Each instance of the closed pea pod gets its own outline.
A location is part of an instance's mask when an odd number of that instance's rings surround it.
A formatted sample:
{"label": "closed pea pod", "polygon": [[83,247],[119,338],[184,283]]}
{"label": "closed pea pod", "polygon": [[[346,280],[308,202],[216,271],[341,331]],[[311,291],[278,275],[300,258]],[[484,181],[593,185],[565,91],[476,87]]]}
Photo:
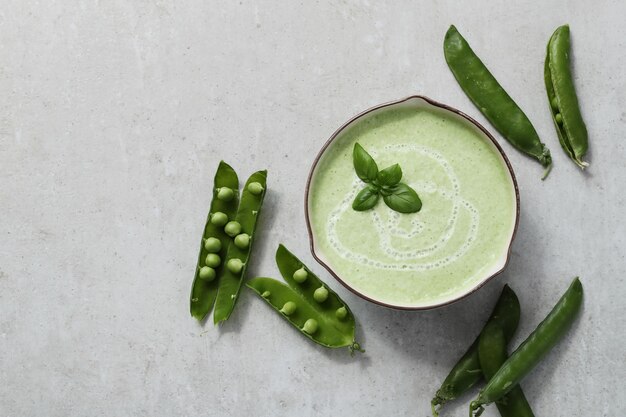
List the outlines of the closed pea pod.
{"label": "closed pea pod", "polygon": [[[484,328],[479,338],[478,350],[480,363],[484,378],[488,381],[496,373],[507,358],[507,341],[502,326],[496,322],[490,322]],[[505,397],[495,403],[502,417],[535,417],[520,386],[516,385]]]}
{"label": "closed pea pod", "polygon": [[463,90],[470,99],[490,122],[514,147],[539,161],[546,170],[544,176],[548,174],[552,161],[549,150],[541,141],[535,129],[529,119],[498,82],[474,52],[455,27],[451,26],[445,35],[444,46],[444,54],[449,67]]}
{"label": "closed pea pod", "polygon": [[575,278],[568,289],[547,316],[518,348],[514,351],[480,392],[478,398],[470,403],[470,416],[474,413],[478,417],[484,410],[483,406],[499,400],[507,394],[529,373],[566,333],[573,323],[582,305],[583,289],[579,279]]}
{"label": "closed pea pod", "polygon": [[250,176],[242,192],[239,208],[234,219],[225,226],[225,233],[233,237],[243,233],[249,236],[248,246],[229,244],[224,262],[227,266],[223,271],[220,281],[215,305],[214,320],[216,324],[229,318],[236,304],[244,278],[254,239],[258,216],[266,193],[254,194],[248,190],[248,184],[255,182],[260,184],[265,191],[267,171],[258,171]]}
{"label": "closed pea pod", "polygon": [[[288,285],[274,279],[262,277],[252,279],[247,283],[248,287],[261,296],[269,292],[269,296],[263,298],[301,333],[316,343],[329,348],[335,348],[348,347],[351,352],[361,349],[354,337],[355,329],[355,319],[348,306],[314,274],[307,269],[307,279],[301,282],[294,280],[294,273],[304,267],[301,261],[288,251],[284,246],[280,245],[276,254],[276,261],[280,271]],[[314,292],[323,287],[327,292],[325,300],[321,303],[315,299]],[[287,307],[292,302],[293,306]]]}
{"label": "closed pea pod", "polygon": [[572,76],[569,57],[570,43],[570,33],[568,24],[557,28],[548,43],[544,70],[544,77],[548,99],[554,123],[561,146],[575,163],[583,170],[589,164],[582,160],[588,149],[588,133],[581,114]]}
{"label": "closed pea pod", "polygon": [[[434,416],[437,416],[439,411],[444,404],[457,398],[479,382],[482,378],[482,372],[479,359],[478,350],[479,337],[477,337],[462,357],[455,365],[443,382],[431,402],[432,411]],[[486,325],[493,322],[498,324],[503,330],[507,341],[510,340],[518,326],[520,314],[520,307],[518,299],[513,290],[507,285],[505,285],[497,302],[488,320]]]}
{"label": "closed pea pod", "polygon": [[[214,268],[208,267],[205,263],[208,254],[213,253],[222,258],[226,255],[226,249],[231,239],[224,232],[223,227],[229,216],[234,217],[237,211],[238,201],[237,193],[233,192],[233,196],[228,202],[217,198],[218,189],[225,187],[237,191],[239,184],[237,175],[231,166],[221,161],[214,176],[213,198],[211,202],[209,214],[206,221],[195,275],[190,296],[190,314],[198,320],[203,320],[211,309],[215,300],[219,281],[216,277],[220,274],[222,266]],[[202,270],[202,277],[199,275]]]}

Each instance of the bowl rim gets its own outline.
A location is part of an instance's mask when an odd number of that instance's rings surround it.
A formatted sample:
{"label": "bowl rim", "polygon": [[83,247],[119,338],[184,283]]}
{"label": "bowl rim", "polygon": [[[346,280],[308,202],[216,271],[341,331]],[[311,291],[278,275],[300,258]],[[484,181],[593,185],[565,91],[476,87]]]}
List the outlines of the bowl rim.
{"label": "bowl rim", "polygon": [[[474,293],[504,271],[509,263],[512,251],[512,245],[518,230],[520,215],[520,195],[517,180],[511,164],[503,149],[490,132],[476,120],[460,110],[422,95],[411,95],[400,99],[379,104],[369,108],[352,117],[338,128],[324,144],[317,154],[310,168],[305,188],[304,203],[305,219],[309,241],[310,250],[314,259],[321,265],[340,283],[347,289],[361,298],[375,304],[395,310],[416,311],[429,310],[450,305],[463,299]],[[395,305],[371,298],[352,287],[347,283],[316,253],[312,227],[309,212],[309,197],[313,174],[322,156],[330,145],[344,129],[357,120],[366,115],[383,108],[400,104],[415,99],[421,100],[432,106],[452,112],[466,120],[475,126],[491,140],[503,159],[510,175],[515,193],[515,220],[512,234],[509,241],[505,259],[501,268],[482,280],[478,285],[461,295],[446,301],[424,306],[415,306]]]}

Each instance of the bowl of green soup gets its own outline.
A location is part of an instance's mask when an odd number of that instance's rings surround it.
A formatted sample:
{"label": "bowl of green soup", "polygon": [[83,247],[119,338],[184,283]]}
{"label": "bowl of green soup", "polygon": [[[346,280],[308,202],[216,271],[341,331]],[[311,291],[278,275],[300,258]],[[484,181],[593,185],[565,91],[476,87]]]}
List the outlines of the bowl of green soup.
{"label": "bowl of green soup", "polygon": [[[400,100],[375,106],[355,116],[338,129],[323,146],[312,165],[306,188],[305,213],[313,257],[342,284],[362,298],[387,307],[410,310],[429,309],[449,304],[475,291],[504,269],[508,261],[519,218],[519,193],[513,170],[505,154],[492,135],[477,122],[460,111],[422,96],[411,96]],[[365,184],[355,171],[353,151],[357,143],[371,155],[381,169],[398,164],[402,171],[402,181],[416,191],[422,203],[421,209],[413,213],[404,213],[393,210],[381,201],[369,210],[358,211],[353,208],[353,202]]]}

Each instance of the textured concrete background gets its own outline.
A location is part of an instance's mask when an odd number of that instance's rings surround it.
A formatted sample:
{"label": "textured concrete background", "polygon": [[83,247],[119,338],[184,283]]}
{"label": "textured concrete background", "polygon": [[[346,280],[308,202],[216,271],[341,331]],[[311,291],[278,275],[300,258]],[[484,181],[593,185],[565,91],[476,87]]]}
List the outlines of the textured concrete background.
{"label": "textured concrete background", "polygon": [[[522,384],[537,416],[625,416],[626,240],[626,164],[625,3],[619,0],[590,2],[522,2],[470,4],[454,1],[342,1],[264,2],[164,1],[3,1],[0,14],[0,416],[428,416],[431,395],[480,328],[504,282],[509,282],[521,298],[523,317],[514,345],[518,344],[546,314],[576,274],[581,275],[587,294],[582,316],[567,337]],[[472,297],[449,307],[422,313],[392,311],[364,302],[342,288],[319,266],[315,268],[350,304],[358,319],[358,336],[368,353],[351,359],[346,351],[327,351],[307,341],[246,290],[234,314],[222,328],[198,325],[188,314],[188,297],[202,227],[210,199],[213,172],[220,158],[232,163],[243,178],[256,169],[268,168],[270,188],[250,275],[278,276],[272,254],[281,241],[312,266],[303,214],[303,186],[314,155],[333,130],[355,113],[381,102],[418,92],[457,107],[484,121],[457,85],[444,60],[441,41],[449,24],[454,23],[525,111],[554,155],[554,170],[547,181],[540,182],[541,167],[500,140],[516,170],[522,197],[521,223],[508,270]],[[553,30],[565,21],[571,23],[576,84],[591,137],[590,170],[582,175],[560,149],[547,107],[542,75],[545,44]],[[466,416],[469,394],[447,409],[446,416]],[[484,415],[498,415],[492,407]]]}

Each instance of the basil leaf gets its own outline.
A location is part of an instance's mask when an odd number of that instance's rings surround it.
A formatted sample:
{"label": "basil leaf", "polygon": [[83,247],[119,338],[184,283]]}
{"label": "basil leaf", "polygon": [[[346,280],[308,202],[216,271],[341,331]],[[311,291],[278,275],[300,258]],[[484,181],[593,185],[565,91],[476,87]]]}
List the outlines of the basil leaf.
{"label": "basil leaf", "polygon": [[352,208],[357,211],[364,211],[370,209],[374,207],[378,201],[379,197],[378,191],[374,187],[370,186],[367,186],[359,192],[356,197],[352,204]]}
{"label": "basil leaf", "polygon": [[395,185],[399,183],[402,177],[402,171],[398,163],[388,167],[379,172],[377,176],[377,183],[381,186],[385,187],[386,186],[391,186]]}
{"label": "basil leaf", "polygon": [[415,190],[403,183],[399,183],[390,189],[391,193],[387,196],[383,195],[383,199],[389,208],[401,213],[413,213],[417,212],[421,209],[422,203]]}
{"label": "basil leaf", "polygon": [[372,157],[368,154],[360,144],[355,143],[353,151],[353,162],[355,170],[359,178],[363,181],[368,183],[373,181],[376,179],[378,172],[378,167],[376,163]]}

